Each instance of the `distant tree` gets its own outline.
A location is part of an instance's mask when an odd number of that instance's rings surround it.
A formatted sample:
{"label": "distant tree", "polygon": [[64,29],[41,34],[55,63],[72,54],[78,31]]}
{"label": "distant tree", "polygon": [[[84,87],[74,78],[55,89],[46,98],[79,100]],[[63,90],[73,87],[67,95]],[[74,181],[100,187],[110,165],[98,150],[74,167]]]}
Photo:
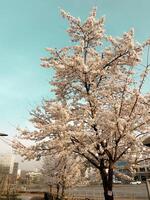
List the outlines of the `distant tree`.
{"label": "distant tree", "polygon": [[47,183],[55,189],[56,189],[56,194],[57,194],[56,198],[58,198],[63,199],[64,197],[66,188],[68,188],[76,185],[77,184],[82,183],[83,180],[82,177],[83,168],[81,168],[81,161],[78,160],[77,159],[75,163],[75,157],[73,160],[69,155],[65,155],[58,154],[54,156],[54,155],[44,157],[43,160],[43,166],[42,171],[43,175],[45,175],[47,179]]}
{"label": "distant tree", "polygon": [[[31,147],[26,148],[18,141],[14,142],[14,147],[23,155],[28,155],[31,159],[35,156],[40,156],[59,149],[65,154],[68,152],[77,155],[91,164],[98,170],[101,176],[103,184],[105,200],[113,200],[113,175],[116,168],[116,163],[120,160],[127,161],[130,168],[134,167],[136,163],[140,162],[142,153],[148,156],[145,158],[149,160],[149,153],[145,146],[143,149],[142,137],[150,131],[150,97],[149,93],[143,95],[142,88],[149,71],[149,49],[150,39],[142,44],[134,42],[134,34],[132,29],[119,38],[115,38],[105,34],[104,25],[104,18],[96,19],[96,11],[94,8],[86,21],[82,24],[80,19],[73,17],[64,11],[61,11],[62,16],[68,20],[70,26],[68,32],[72,42],[76,42],[75,46],[65,47],[59,50],[48,48],[47,49],[51,56],[42,59],[42,66],[48,68],[53,68],[55,72],[54,81],[50,83],[54,86],[55,98],[53,101],[46,101],[42,107],[37,109],[31,113],[32,117],[31,120],[35,126],[35,131],[21,130],[20,138],[24,139],[36,141]],[[148,49],[146,64],[141,64],[141,59],[144,48]],[[138,77],[138,70],[140,68],[140,76]]]}

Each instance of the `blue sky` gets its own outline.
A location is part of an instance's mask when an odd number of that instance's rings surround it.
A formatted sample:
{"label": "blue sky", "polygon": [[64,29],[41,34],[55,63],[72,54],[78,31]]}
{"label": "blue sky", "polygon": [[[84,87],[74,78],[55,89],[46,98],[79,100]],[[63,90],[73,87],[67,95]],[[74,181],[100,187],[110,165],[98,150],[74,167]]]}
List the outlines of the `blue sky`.
{"label": "blue sky", "polygon": [[98,16],[106,15],[106,32],[115,36],[119,36],[126,31],[133,27],[135,28],[135,39],[141,42],[150,37],[150,14],[149,10],[150,6],[150,0],[144,0],[141,1],[137,0],[57,0],[0,0],[0,131],[4,132],[12,136],[16,133],[15,129],[17,125],[23,127],[28,125],[29,111],[39,104],[43,98],[50,98],[52,94],[50,92],[49,80],[52,78],[52,74],[50,70],[43,69],[40,65],[40,58],[46,55],[44,48],[47,47],[55,47],[60,48],[66,45],[70,44],[68,37],[65,31],[67,27],[67,23],[60,17],[59,11],[60,7],[69,12],[73,15],[85,19],[92,7],[97,5],[98,9]]}

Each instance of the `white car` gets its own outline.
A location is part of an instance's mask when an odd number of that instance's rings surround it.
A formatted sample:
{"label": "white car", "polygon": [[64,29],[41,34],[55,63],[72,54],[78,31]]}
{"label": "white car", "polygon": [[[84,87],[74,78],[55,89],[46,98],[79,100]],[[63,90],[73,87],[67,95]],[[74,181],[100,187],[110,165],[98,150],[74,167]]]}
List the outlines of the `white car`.
{"label": "white car", "polygon": [[121,184],[122,182],[118,180],[113,180],[113,183],[116,184]]}
{"label": "white car", "polygon": [[137,184],[141,184],[141,181],[133,181],[129,183],[135,185]]}

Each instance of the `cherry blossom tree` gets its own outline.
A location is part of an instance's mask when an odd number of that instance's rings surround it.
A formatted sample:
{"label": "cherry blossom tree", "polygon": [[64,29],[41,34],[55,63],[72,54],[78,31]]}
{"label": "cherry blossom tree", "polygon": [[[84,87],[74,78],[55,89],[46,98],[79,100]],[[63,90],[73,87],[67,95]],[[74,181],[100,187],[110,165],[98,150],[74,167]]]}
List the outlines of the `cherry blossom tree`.
{"label": "cherry blossom tree", "polygon": [[[150,39],[142,44],[137,43],[134,39],[134,31],[130,30],[122,35],[124,36],[115,38],[106,34],[104,27],[104,18],[96,19],[96,9],[93,9],[86,21],[82,23],[80,19],[74,17],[62,10],[61,15],[68,20],[69,26],[68,33],[72,42],[77,44],[67,47],[65,47],[60,50],[47,48],[49,56],[42,59],[42,66],[46,68],[51,68],[55,70],[55,75],[54,79],[51,83],[53,86],[55,94],[55,99],[46,101],[42,107],[39,107],[31,113],[33,123],[36,129],[33,131],[21,130],[20,138],[24,139],[36,141],[32,146],[27,148],[18,141],[14,142],[14,146],[21,155],[27,155],[31,158],[44,155],[50,152],[61,150],[62,153],[67,154],[67,152],[77,155],[91,164],[98,170],[103,182],[104,194],[105,200],[113,200],[113,175],[117,165],[115,164],[120,160],[127,161],[128,165],[131,170],[135,167],[135,164],[140,162],[143,153],[149,159],[148,148],[143,148],[142,137],[149,133],[150,125],[150,97],[149,93],[143,93],[142,89],[149,72],[149,49]],[[141,59],[145,48],[147,51],[147,59],[144,65]],[[138,71],[141,71],[138,77]]]}
{"label": "cherry blossom tree", "polygon": [[[85,182],[82,177],[84,177],[83,174],[85,169],[83,165],[81,165],[81,162],[79,158],[76,158],[72,159],[69,155],[65,155],[58,154],[54,156],[54,155],[44,157],[43,162],[43,167],[42,171],[44,175],[48,178],[48,184],[50,184],[55,190],[56,188],[56,198],[59,199],[57,198],[63,199],[65,195],[65,189],[76,185],[80,183],[81,184],[82,183],[83,185],[83,181]],[[75,161],[76,159],[76,163]]]}

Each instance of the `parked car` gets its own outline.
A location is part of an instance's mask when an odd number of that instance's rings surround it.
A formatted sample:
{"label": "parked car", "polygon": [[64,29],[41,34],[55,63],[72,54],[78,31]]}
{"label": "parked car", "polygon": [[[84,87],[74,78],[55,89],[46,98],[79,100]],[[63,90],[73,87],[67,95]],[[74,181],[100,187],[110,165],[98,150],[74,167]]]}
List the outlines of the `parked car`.
{"label": "parked car", "polygon": [[133,181],[129,183],[135,185],[137,184],[141,184],[141,181]]}
{"label": "parked car", "polygon": [[113,180],[113,183],[116,184],[120,184],[123,183],[119,180]]}

